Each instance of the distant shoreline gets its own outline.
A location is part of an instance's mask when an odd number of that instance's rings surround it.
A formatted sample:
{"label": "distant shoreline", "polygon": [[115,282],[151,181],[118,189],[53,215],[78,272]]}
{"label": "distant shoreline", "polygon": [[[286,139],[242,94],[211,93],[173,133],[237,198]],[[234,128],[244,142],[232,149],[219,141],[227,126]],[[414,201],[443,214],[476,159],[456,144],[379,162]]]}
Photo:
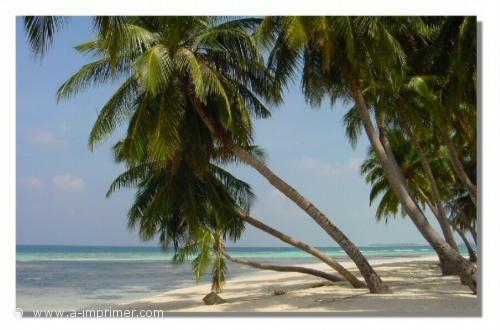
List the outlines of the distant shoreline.
{"label": "distant shoreline", "polygon": [[[152,246],[144,245],[92,245],[70,244],[16,244],[16,248],[21,247],[47,247],[88,248],[135,248],[158,249],[163,249],[156,245],[150,245]],[[358,248],[369,247],[398,246],[430,246],[429,244],[423,243],[422,244],[416,243],[390,243],[386,244],[382,243],[373,243],[375,244],[359,245]],[[236,248],[244,248],[266,249],[270,248],[274,249],[287,248],[293,249],[295,248],[288,245],[278,246],[229,246],[228,244],[227,248],[231,249]],[[337,245],[335,246],[314,246],[317,248],[341,248]]]}

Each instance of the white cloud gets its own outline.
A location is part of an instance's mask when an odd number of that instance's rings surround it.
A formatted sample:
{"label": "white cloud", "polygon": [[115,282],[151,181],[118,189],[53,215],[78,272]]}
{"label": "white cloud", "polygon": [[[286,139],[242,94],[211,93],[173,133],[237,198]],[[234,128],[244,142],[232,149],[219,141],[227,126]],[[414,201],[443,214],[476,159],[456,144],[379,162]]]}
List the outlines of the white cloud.
{"label": "white cloud", "polygon": [[23,187],[31,189],[39,189],[43,187],[43,182],[40,178],[36,177],[25,177],[27,178],[23,178],[19,179],[19,184]]}
{"label": "white cloud", "polygon": [[66,192],[74,192],[83,190],[85,187],[85,183],[83,179],[77,176],[68,173],[66,174],[55,175],[52,179],[52,182],[57,189]]}
{"label": "white cloud", "polygon": [[49,130],[34,130],[31,135],[31,142],[34,144],[43,146],[54,147],[58,147],[65,146],[67,142],[63,139],[57,136],[56,134]]}
{"label": "white cloud", "polygon": [[344,174],[350,172],[357,172],[363,160],[357,158],[353,158],[346,162],[326,162],[322,160],[308,156],[300,158],[298,164],[300,168],[306,170],[323,175],[331,175]]}

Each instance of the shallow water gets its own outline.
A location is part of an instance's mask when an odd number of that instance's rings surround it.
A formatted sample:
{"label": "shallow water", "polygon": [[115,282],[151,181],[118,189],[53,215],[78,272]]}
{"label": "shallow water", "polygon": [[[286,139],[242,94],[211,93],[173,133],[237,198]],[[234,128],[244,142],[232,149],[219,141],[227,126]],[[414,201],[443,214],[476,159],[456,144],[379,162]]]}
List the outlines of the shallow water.
{"label": "shallow water", "polygon": [[[35,308],[66,309],[76,309],[88,307],[107,307],[113,304],[126,302],[162,293],[169,290],[196,285],[191,269],[191,263],[175,264],[171,262],[172,252],[165,252],[155,247],[115,247],[51,246],[17,246],[16,257],[16,306],[27,311]],[[319,261],[298,249],[288,248],[228,248],[232,256],[279,264],[292,264],[315,263]],[[409,256],[422,256],[435,254],[429,246],[400,245],[392,246],[360,247],[367,259],[376,259]],[[260,270],[228,262],[229,279],[248,274],[254,274]],[[320,249],[340,260],[347,258],[345,254],[340,248],[330,247]],[[210,275],[207,275],[201,282],[210,282]]]}

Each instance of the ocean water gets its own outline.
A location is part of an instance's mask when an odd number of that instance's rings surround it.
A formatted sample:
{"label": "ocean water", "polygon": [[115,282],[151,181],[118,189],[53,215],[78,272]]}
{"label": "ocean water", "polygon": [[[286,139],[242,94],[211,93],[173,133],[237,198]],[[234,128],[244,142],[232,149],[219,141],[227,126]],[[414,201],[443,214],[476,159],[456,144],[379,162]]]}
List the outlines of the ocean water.
{"label": "ocean water", "polygon": [[[26,310],[39,309],[77,309],[95,307],[108,307],[113,304],[127,302],[159,294],[169,290],[196,285],[192,270],[192,263],[175,264],[171,263],[172,253],[155,247],[46,246],[18,245],[16,251],[16,307]],[[265,248],[261,247],[253,248],[228,248],[232,256],[279,264],[296,264],[315,263],[319,261],[313,257],[293,247],[278,248],[274,247]],[[404,256],[422,256],[435,254],[430,246],[408,245],[381,246],[361,247],[361,250],[368,259],[394,258]],[[228,279],[255,273],[261,270],[228,262],[229,275]],[[340,260],[344,260],[348,257],[340,247],[327,247],[319,249]],[[210,275],[207,275],[201,282],[210,282]],[[465,254],[465,249],[461,248]]]}

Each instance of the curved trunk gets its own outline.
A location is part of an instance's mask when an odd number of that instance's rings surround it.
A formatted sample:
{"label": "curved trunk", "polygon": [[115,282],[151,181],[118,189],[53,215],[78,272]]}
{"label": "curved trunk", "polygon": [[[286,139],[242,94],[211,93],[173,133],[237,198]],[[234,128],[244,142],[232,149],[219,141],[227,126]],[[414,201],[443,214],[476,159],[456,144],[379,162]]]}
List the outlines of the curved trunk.
{"label": "curved trunk", "polygon": [[[362,92],[360,87],[355,79],[350,79],[352,95],[355,101],[357,110],[363,123],[365,131],[389,182],[391,187],[401,203],[405,211],[409,216],[425,239],[430,243],[441,259],[452,265],[461,278],[462,282],[467,284],[475,294],[477,290],[476,275],[476,267],[463,257],[455,250],[448,245],[431,226],[422,211],[418,206],[408,191],[406,181],[397,163],[393,159],[389,157],[372,123],[369,112],[363,97]],[[384,146],[390,150],[390,145]]]}
{"label": "curved trunk", "polygon": [[470,229],[471,236],[473,237],[474,243],[477,247],[478,242],[477,239],[477,234],[474,224]]}
{"label": "curved trunk", "polygon": [[455,241],[449,221],[444,210],[441,197],[435,177],[429,162],[426,156],[424,151],[414,133],[408,125],[403,120],[403,123],[414,145],[424,170],[431,183],[431,192],[433,201],[436,208],[436,217],[440,226],[446,241],[452,248],[458,251],[458,247]]}
{"label": "curved trunk", "polygon": [[454,230],[458,233],[465,245],[467,249],[469,256],[469,261],[473,263],[476,263],[477,261],[477,256],[474,250],[468,240],[463,230],[459,229],[455,224],[452,224]]}
{"label": "curved trunk", "polygon": [[464,226],[468,226],[470,228],[468,228],[474,241],[474,243],[477,247],[477,234],[475,228],[475,221],[473,221],[469,220],[468,216],[464,213],[463,209],[455,202],[454,201],[453,205]]}
{"label": "curved trunk", "polygon": [[[443,256],[438,254],[438,255],[440,262],[439,264],[441,269],[442,273],[443,276],[452,275],[458,275],[456,269],[453,268],[453,263],[451,263],[446,259],[443,258]],[[427,193],[423,192],[420,188],[417,188],[419,193],[425,199],[426,203],[429,207],[437,219],[438,219],[438,213],[437,208],[435,205],[426,194]],[[456,250],[458,251],[458,246]]]}
{"label": "curved trunk", "polygon": [[460,160],[460,158],[453,141],[447,132],[443,130],[443,136],[445,140],[446,145],[449,152],[451,162],[454,170],[460,180],[464,185],[469,192],[472,200],[475,206],[477,206],[476,202],[477,198],[477,188],[470,179],[465,170]]}
{"label": "curved trunk", "polygon": [[222,252],[225,257],[229,260],[233,262],[249,266],[256,268],[267,270],[271,270],[281,272],[295,272],[307,274],[323,278],[328,280],[332,282],[339,282],[344,280],[337,276],[313,269],[304,267],[296,266],[285,266],[269,264],[264,264],[251,261],[245,259],[237,258],[233,257],[226,252]]}
{"label": "curved trunk", "polygon": [[326,233],[336,241],[353,261],[359,269],[365,280],[371,293],[386,293],[391,291],[378,275],[365,258],[357,247],[352,243],[342,231],[338,228],[312,203],[274,173],[262,162],[245,149],[233,142],[224,128],[219,125],[206,111],[202,104],[200,104],[193,92],[189,91],[191,95],[190,99],[196,111],[206,126],[215,137],[238,158],[255,169],[270,182],[269,183],[300,207],[317,223],[324,229]]}
{"label": "curved trunk", "polygon": [[389,289],[371,266],[368,261],[357,247],[348,239],[346,235],[327,218],[315,205],[300,194],[293,188],[276,175],[260,161],[240,146],[234,145],[232,148],[233,153],[246,163],[253,167],[260,173],[276,188],[301,208],[341,246],[349,257],[353,260],[363,276],[371,293],[388,293]]}
{"label": "curved trunk", "polygon": [[261,230],[281,240],[306,252],[314,256],[328,265],[337,271],[343,277],[355,288],[363,288],[367,286],[353,275],[353,274],[346,269],[335,260],[318,249],[314,247],[308,245],[289,236],[282,233],[250,216],[242,214],[242,217],[244,221]]}

